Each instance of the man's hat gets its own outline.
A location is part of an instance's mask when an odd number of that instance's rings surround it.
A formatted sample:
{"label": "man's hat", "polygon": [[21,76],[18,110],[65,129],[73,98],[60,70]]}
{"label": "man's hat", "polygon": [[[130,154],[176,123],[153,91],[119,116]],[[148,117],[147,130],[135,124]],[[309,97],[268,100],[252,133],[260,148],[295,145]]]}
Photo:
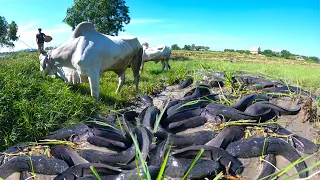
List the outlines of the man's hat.
{"label": "man's hat", "polygon": [[40,28],[38,28],[38,30],[43,30]]}

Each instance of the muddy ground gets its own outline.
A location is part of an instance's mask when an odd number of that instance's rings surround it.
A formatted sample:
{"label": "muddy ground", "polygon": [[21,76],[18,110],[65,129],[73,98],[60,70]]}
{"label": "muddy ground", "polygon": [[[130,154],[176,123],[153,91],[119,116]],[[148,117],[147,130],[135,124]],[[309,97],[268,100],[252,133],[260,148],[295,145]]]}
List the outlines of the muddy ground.
{"label": "muddy ground", "polygon": [[[290,131],[298,135],[306,138],[312,141],[319,139],[320,136],[319,129],[315,128],[314,123],[310,122],[303,122],[304,113],[302,109],[301,110],[298,115],[282,116],[279,117],[278,122],[284,127]],[[152,97],[155,106],[157,106],[161,111],[168,99],[181,99],[185,94],[187,92],[193,88],[189,87],[181,90],[178,89],[178,85],[172,85],[174,86],[169,86],[160,93]],[[246,167],[244,171],[241,175],[244,179],[255,179],[259,173],[262,167],[259,158],[251,158],[247,159],[240,159]],[[294,98],[286,97],[274,98],[270,101],[284,107],[290,108],[294,108],[298,105],[302,107],[306,101],[306,96],[298,96]],[[276,167],[281,170],[291,164],[290,162],[285,159],[281,156],[276,156],[277,163]],[[320,153],[318,152],[317,154],[305,161],[309,167],[314,164],[320,160]],[[180,134],[187,133],[210,128],[207,124],[198,128],[190,129],[186,132],[183,132]],[[139,102],[131,108],[140,112],[145,106],[140,102]],[[278,179],[284,179],[290,175],[297,173],[294,167],[287,173]],[[320,170],[320,166],[308,172],[309,176],[314,173]],[[316,175],[310,179],[314,180],[320,180],[320,175]],[[212,91],[219,94],[220,90],[218,87]],[[306,157],[307,155],[300,152],[299,153],[302,157]],[[298,179],[297,175],[294,179]]]}

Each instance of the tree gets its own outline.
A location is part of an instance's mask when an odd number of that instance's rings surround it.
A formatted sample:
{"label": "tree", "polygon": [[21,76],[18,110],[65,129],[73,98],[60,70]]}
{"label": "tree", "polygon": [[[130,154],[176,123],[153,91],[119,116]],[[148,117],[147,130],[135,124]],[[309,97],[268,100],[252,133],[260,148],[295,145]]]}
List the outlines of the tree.
{"label": "tree", "polygon": [[7,47],[14,47],[14,41],[18,40],[17,34],[18,28],[17,24],[13,20],[9,25],[8,23],[5,18],[5,17],[0,16],[0,47],[6,46]]}
{"label": "tree", "polygon": [[195,46],[193,50],[200,51],[198,50],[202,49],[202,46]]}
{"label": "tree", "polygon": [[248,50],[245,50],[244,53],[246,54],[250,54],[252,53]]}
{"label": "tree", "polygon": [[123,27],[123,23],[126,24],[130,23],[129,10],[125,4],[125,0],[75,0],[73,6],[67,9],[67,14],[63,22],[64,22],[71,26],[74,31],[76,26],[80,23],[84,21],[92,22],[97,30],[102,33],[110,35],[118,35],[118,31],[124,31]]}
{"label": "tree", "polygon": [[210,49],[208,46],[203,47],[204,50],[207,51]]}
{"label": "tree", "polygon": [[[315,62],[319,62],[319,58],[317,57],[310,57],[307,59],[311,59],[310,60]],[[306,58],[305,57],[305,59],[306,59]]]}
{"label": "tree", "polygon": [[190,50],[196,50],[196,48],[195,44],[192,44],[190,48],[192,49]]}
{"label": "tree", "polygon": [[194,47],[196,51],[202,50],[206,50],[206,51],[210,49],[208,46],[196,46]]}
{"label": "tree", "polygon": [[260,53],[268,57],[271,57],[275,54],[271,51],[273,50],[267,49],[262,52]]}
{"label": "tree", "polygon": [[173,44],[171,47],[172,50],[180,50],[181,49],[177,44]]}
{"label": "tree", "polygon": [[235,50],[233,49],[224,49],[224,52],[235,52]]}
{"label": "tree", "polygon": [[189,45],[184,45],[183,50],[191,50],[191,46]]}
{"label": "tree", "polygon": [[45,50],[51,50],[55,48],[51,46],[50,46],[48,47],[46,47]]}
{"label": "tree", "polygon": [[286,50],[282,50],[281,53],[282,57],[286,59],[288,59],[291,55],[291,53],[290,52]]}

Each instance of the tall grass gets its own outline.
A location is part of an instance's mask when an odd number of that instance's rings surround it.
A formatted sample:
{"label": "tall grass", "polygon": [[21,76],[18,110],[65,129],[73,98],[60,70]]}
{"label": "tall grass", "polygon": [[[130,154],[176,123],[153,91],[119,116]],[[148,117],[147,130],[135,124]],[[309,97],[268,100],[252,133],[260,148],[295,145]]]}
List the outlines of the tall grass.
{"label": "tall grass", "polygon": [[67,125],[77,123],[86,115],[92,115],[99,107],[95,101],[90,97],[74,93],[70,89],[70,87],[58,79],[53,79],[39,72],[39,65],[34,57],[25,56],[19,59],[2,62],[0,64],[0,139],[3,139],[0,149],[1,150],[18,142],[37,139],[60,127],[60,125]]}

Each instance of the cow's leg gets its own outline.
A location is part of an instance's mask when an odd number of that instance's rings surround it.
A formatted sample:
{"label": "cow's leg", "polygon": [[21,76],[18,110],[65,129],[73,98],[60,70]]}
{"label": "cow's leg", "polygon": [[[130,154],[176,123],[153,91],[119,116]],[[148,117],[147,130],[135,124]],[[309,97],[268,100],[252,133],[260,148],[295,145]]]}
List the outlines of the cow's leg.
{"label": "cow's leg", "polygon": [[161,70],[162,72],[165,68],[165,61],[163,60],[161,60],[162,66],[162,70]]}
{"label": "cow's leg", "polygon": [[90,72],[92,73],[88,73],[88,78],[90,86],[91,94],[91,96],[94,96],[98,101],[99,95],[99,80],[100,78],[99,73],[95,72]]}
{"label": "cow's leg", "polygon": [[169,69],[171,69],[171,67],[168,62],[169,60],[167,62]]}
{"label": "cow's leg", "polygon": [[144,61],[142,59],[141,66],[141,72],[139,73],[142,73],[144,68]]}
{"label": "cow's leg", "polygon": [[133,72],[134,80],[136,87],[136,92],[140,91],[139,90],[139,82],[140,76],[139,71],[140,73],[141,64],[145,62],[142,61],[143,48],[139,49],[133,58],[131,65],[132,70]]}
{"label": "cow's leg", "polygon": [[166,66],[167,70],[171,69],[171,68],[168,62],[170,60],[165,60],[166,64]]}
{"label": "cow's leg", "polygon": [[118,86],[116,92],[117,93],[119,93],[121,89],[121,88],[123,85],[125,81],[125,70],[117,72],[116,72],[118,75],[119,79]]}
{"label": "cow's leg", "polygon": [[139,80],[140,78],[139,71],[135,72],[136,71],[133,71],[135,86],[136,84],[136,92],[140,91],[139,90]]}

